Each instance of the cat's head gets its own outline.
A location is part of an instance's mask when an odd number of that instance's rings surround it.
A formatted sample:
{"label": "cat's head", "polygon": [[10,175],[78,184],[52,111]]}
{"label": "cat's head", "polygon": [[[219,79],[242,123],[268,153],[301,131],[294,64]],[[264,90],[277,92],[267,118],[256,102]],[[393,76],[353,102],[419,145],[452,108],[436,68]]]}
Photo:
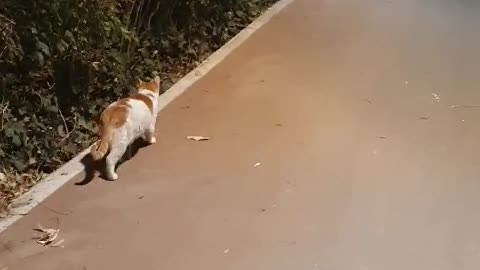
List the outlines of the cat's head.
{"label": "cat's head", "polygon": [[156,93],[159,93],[160,89],[160,78],[161,77],[157,76],[155,78],[151,80],[146,82],[140,79],[138,79],[138,81],[136,84],[136,88],[138,91],[143,90],[149,90]]}

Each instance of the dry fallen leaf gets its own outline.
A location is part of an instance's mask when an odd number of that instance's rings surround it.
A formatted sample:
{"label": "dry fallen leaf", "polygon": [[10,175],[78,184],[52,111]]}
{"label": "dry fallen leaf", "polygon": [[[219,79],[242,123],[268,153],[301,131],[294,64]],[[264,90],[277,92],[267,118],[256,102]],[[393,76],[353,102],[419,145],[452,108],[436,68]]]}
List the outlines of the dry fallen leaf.
{"label": "dry fallen leaf", "polygon": [[365,98],[367,99],[364,99],[362,100],[368,103],[371,104],[373,103],[371,99]]}
{"label": "dry fallen leaf", "polygon": [[196,141],[206,141],[210,139],[210,138],[202,136],[187,136],[187,140],[188,139]]}
{"label": "dry fallen leaf", "polygon": [[92,62],[92,67],[93,65],[94,69],[98,71],[99,70],[99,66],[100,62]]}
{"label": "dry fallen leaf", "polygon": [[51,247],[63,247],[61,248],[65,247],[61,244],[63,244],[65,240],[63,239],[62,239],[57,242],[52,244]]}
{"label": "dry fallen leaf", "polygon": [[[36,231],[40,233],[32,239],[36,239],[38,244],[45,246],[47,246],[51,244],[58,236],[60,230],[58,229],[47,229],[43,228],[39,223],[38,228],[34,229]],[[56,244],[60,244],[64,241],[62,240]]]}

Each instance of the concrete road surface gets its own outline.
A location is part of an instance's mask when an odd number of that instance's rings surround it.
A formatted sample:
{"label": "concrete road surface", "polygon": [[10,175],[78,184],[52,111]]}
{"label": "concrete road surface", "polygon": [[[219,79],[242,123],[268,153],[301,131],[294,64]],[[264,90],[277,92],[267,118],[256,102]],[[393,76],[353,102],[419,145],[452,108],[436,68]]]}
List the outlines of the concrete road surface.
{"label": "concrete road surface", "polygon": [[[73,185],[83,178],[74,179],[32,212],[0,235],[0,266],[13,270],[65,270],[128,269],[289,270],[320,269],[393,270],[418,269],[451,270],[480,268],[480,108],[467,106],[480,105],[480,0],[297,0],[261,29],[222,63],[159,115],[158,144],[141,149],[135,157],[121,166],[117,183],[96,178],[85,186]],[[59,226],[64,248],[42,248],[30,238],[37,223],[47,226]],[[190,135],[210,136],[210,142],[195,142],[185,139]]]}

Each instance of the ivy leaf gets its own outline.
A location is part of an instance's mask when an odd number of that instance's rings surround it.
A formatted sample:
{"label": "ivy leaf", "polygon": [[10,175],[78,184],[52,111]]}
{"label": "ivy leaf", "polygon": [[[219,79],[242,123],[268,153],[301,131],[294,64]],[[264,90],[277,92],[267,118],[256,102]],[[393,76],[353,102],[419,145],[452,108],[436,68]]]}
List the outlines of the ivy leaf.
{"label": "ivy leaf", "polygon": [[25,107],[21,107],[18,109],[18,113],[22,116],[26,114],[26,112],[27,112]]}
{"label": "ivy leaf", "polygon": [[22,143],[20,137],[14,134],[12,137],[12,143],[16,146],[18,147],[22,145]]}
{"label": "ivy leaf", "polygon": [[50,56],[50,50],[48,45],[41,41],[37,41],[37,48],[42,52],[43,52],[44,55],[49,56]]}
{"label": "ivy leaf", "polygon": [[57,132],[62,138],[66,136],[65,129],[64,131],[64,127],[63,125],[59,125],[58,127],[57,125]]}
{"label": "ivy leaf", "polygon": [[34,53],[34,58],[37,62],[39,65],[40,66],[44,66],[45,63],[43,54],[39,51],[38,51]]}
{"label": "ivy leaf", "polygon": [[63,147],[63,150],[68,153],[72,154],[76,154],[77,153],[77,149],[76,145],[70,142],[68,144]]}
{"label": "ivy leaf", "polygon": [[21,172],[22,171],[28,166],[22,161],[18,160],[14,160],[13,163],[16,169]]}
{"label": "ivy leaf", "polygon": [[74,43],[75,41],[74,35],[73,35],[71,31],[67,30],[66,30],[64,34],[66,38],[70,43]]}
{"label": "ivy leaf", "polygon": [[146,58],[148,59],[144,59],[145,64],[149,66],[155,66],[155,62],[153,60]]}
{"label": "ivy leaf", "polygon": [[6,136],[10,138],[12,138],[15,134],[14,130],[11,128],[6,128],[3,130],[5,135]]}

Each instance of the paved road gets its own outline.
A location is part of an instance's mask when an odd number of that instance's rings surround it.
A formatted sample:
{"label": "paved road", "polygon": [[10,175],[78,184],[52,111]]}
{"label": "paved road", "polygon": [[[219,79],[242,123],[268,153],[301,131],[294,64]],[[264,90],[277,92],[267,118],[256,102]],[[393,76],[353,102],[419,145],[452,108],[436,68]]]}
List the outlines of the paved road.
{"label": "paved road", "polygon": [[[297,0],[232,54],[219,66],[159,115],[158,145],[141,149],[134,158],[119,168],[120,180],[114,183],[96,179],[86,186],[74,186],[75,179],[0,236],[0,265],[12,270],[153,269],[229,269],[234,270],[257,269],[355,269],[359,270],[410,269],[480,269],[480,123],[480,108],[451,108],[452,105],[480,105],[480,15],[480,2],[471,0],[454,1],[448,0]],[[30,239],[32,227],[38,223],[54,226],[58,220],[65,248],[41,248]],[[210,135],[211,141],[198,143],[185,140],[188,135]]]}

